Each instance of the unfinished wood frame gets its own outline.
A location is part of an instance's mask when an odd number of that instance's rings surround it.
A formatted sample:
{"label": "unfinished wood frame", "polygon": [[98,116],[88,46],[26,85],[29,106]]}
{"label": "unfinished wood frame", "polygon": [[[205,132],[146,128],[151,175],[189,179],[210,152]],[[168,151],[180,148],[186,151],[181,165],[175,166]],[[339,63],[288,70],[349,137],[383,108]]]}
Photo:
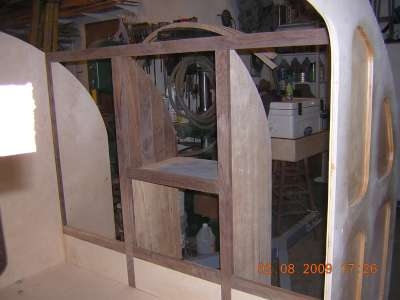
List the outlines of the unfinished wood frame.
{"label": "unfinished wood frame", "polygon": [[[328,44],[328,36],[325,29],[308,29],[303,30],[249,34],[233,37],[215,37],[151,43],[92,49],[87,49],[80,51],[48,53],[47,57],[48,67],[53,62],[66,62],[105,58],[111,58],[113,75],[118,151],[119,155],[120,177],[125,239],[124,248],[127,258],[130,285],[134,287],[133,257],[142,259],[191,275],[221,284],[222,299],[229,300],[234,289],[256,295],[275,296],[281,299],[309,299],[311,298],[281,289],[234,276],[234,207],[232,189],[232,154],[230,64],[234,50],[265,51],[274,47],[279,47]],[[171,171],[169,163],[165,169],[165,162],[182,163],[183,158],[176,158],[175,137],[174,130],[161,104],[156,101],[158,97],[150,86],[150,82],[143,71],[137,67],[132,67],[134,63],[131,57],[179,53],[201,52],[215,50],[217,112],[218,147],[219,155],[218,165],[213,167],[210,177],[203,177]],[[135,211],[138,207],[134,197],[136,188],[132,181],[139,183],[158,184],[157,189],[174,192],[177,188],[192,189],[219,195],[221,246],[221,271],[212,269],[181,260],[176,250],[172,256],[168,254],[171,249],[157,249],[158,253],[144,249],[138,241],[137,228],[135,221]],[[107,247],[121,250],[121,243],[115,243],[65,226],[64,233]],[[167,209],[176,210],[172,200],[167,200]],[[153,197],[152,189],[146,189],[146,197]],[[55,113],[52,109],[53,122],[56,127]],[[207,163],[200,162],[207,172]],[[57,142],[55,140],[55,149],[58,154]],[[60,197],[62,208],[64,200]],[[58,174],[61,181],[61,169]],[[59,191],[62,192],[62,182]],[[163,139],[157,141],[155,137]],[[172,239],[177,241],[177,236]]]}

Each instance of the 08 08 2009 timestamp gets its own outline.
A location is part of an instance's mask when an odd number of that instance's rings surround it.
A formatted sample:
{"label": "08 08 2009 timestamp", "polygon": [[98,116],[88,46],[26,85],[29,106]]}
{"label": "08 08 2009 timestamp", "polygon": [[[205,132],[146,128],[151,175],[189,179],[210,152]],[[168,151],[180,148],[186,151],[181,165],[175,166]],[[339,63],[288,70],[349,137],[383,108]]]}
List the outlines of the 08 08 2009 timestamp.
{"label": "08 08 2009 timestamp", "polygon": [[297,264],[289,263],[276,264],[266,263],[259,263],[257,266],[257,270],[260,274],[267,275],[271,275],[274,273],[284,274],[291,275],[298,274],[311,275],[315,275],[330,274],[333,270],[332,264],[326,263],[328,264],[320,263],[305,263],[301,265]]}
{"label": "08 08 2009 timestamp", "polygon": [[[328,263],[305,263],[301,264],[285,263],[279,264],[263,263],[259,263],[257,266],[258,273],[268,276],[279,273],[280,274],[293,275],[297,274],[310,275],[320,275],[331,274],[334,269],[332,264]],[[379,269],[377,264],[370,263],[358,264],[347,262],[342,264],[339,268],[341,272],[346,273],[357,272],[361,272],[365,275],[372,275],[378,272]]]}

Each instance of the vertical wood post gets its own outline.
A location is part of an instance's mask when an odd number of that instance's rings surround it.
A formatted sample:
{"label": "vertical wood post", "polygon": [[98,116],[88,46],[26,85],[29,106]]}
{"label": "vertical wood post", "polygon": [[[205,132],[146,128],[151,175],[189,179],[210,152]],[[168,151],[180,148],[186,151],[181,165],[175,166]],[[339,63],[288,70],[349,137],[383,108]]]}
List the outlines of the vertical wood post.
{"label": "vertical wood post", "polygon": [[61,166],[59,145],[57,124],[55,103],[53,86],[52,73],[51,63],[46,56],[46,68],[48,89],[49,101],[50,113],[52,134],[53,140],[53,145],[55,160],[56,174],[57,178],[58,192],[60,204],[60,210],[62,221],[63,226],[67,225],[66,209],[65,205],[64,194],[64,189],[62,175],[62,170]]}
{"label": "vertical wood post", "polygon": [[114,96],[115,121],[116,127],[117,142],[121,199],[123,218],[124,234],[127,257],[127,265],[129,285],[135,287],[134,269],[133,262],[133,251],[136,246],[134,212],[132,185],[128,172],[129,168],[135,165],[131,158],[130,154],[132,149],[131,144],[138,141],[132,135],[133,131],[131,127],[132,107],[135,98],[128,94],[130,90],[127,86],[130,77],[129,64],[132,63],[130,57],[114,57],[112,60],[112,72]]}
{"label": "vertical wood post", "polygon": [[232,193],[232,186],[231,135],[231,116],[230,93],[230,50],[217,50],[215,54],[216,82],[217,125],[218,153],[218,174],[219,196],[220,243],[220,257],[222,281],[222,300],[231,300],[231,290],[233,271],[233,216]]}

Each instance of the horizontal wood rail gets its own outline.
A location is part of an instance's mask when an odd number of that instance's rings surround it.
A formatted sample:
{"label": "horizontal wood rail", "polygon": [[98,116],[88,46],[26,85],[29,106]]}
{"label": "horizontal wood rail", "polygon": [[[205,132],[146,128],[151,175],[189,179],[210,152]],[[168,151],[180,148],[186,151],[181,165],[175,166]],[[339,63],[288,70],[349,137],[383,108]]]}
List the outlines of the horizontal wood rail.
{"label": "horizontal wood rail", "polygon": [[78,239],[83,240],[96,245],[116,251],[122,253],[126,253],[125,247],[125,243],[121,241],[115,240],[101,236],[97,234],[88,232],[83,230],[72,227],[67,225],[68,226],[63,226],[63,234],[68,235]]}
{"label": "horizontal wood rail", "polygon": [[218,194],[217,173],[217,161],[182,157],[176,157],[139,168],[131,168],[128,172],[131,179],[177,188],[197,191],[214,194]]}
{"label": "horizontal wood rail", "polygon": [[[142,248],[135,247],[129,255],[176,271],[218,284],[221,284],[221,271],[215,269],[199,265],[189,261],[186,261],[158,254]],[[243,292],[252,294],[261,297],[265,297],[269,299],[292,300],[316,300],[316,298],[310,297],[296,293],[277,287],[271,286],[267,286],[239,278],[234,276],[232,279],[232,288]],[[126,254],[125,243],[123,242],[103,237],[99,235],[69,226],[63,226],[63,232],[64,234],[96,245],[122,253]]]}
{"label": "horizontal wood rail", "polygon": [[158,254],[142,248],[136,247],[133,249],[133,253],[126,253],[129,252],[125,247],[125,243],[121,241],[110,239],[102,236],[69,226],[63,226],[63,233],[66,235],[112,250],[140,259],[189,275],[197,277],[214,283],[221,284],[221,275],[219,270],[200,265],[190,261],[182,260]]}
{"label": "horizontal wood rail", "polygon": [[135,247],[133,255],[134,257],[140,259],[174,270],[182,273],[200,278],[214,283],[221,284],[221,273],[219,270],[197,264],[190,261],[177,259],[163,255],[157,254],[151,251],[141,248]]}
{"label": "horizontal wood rail", "polygon": [[312,297],[293,292],[288,290],[273,286],[267,286],[243,279],[234,276],[232,279],[232,289],[234,289],[247,293],[264,298],[268,299],[291,300],[317,300],[317,298]]}
{"label": "horizontal wood rail", "polygon": [[271,48],[280,47],[302,46],[325,45],[329,44],[329,38],[326,29],[321,28],[315,29],[307,29],[245,34],[233,37],[220,36],[200,38],[195,38],[178,40],[126,45],[98,48],[91,48],[82,50],[70,51],[52,52],[47,54],[48,60],[52,62],[69,62],[110,58],[118,56],[129,56],[136,57],[158,55],[179,53],[202,52],[233,49],[238,50],[250,50],[254,52],[266,51]]}

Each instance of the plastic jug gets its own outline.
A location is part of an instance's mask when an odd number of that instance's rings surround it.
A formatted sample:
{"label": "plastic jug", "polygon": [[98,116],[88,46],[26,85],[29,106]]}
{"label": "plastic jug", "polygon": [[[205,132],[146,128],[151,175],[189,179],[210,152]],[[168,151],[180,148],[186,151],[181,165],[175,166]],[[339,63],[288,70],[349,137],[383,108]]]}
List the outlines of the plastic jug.
{"label": "plastic jug", "polygon": [[201,228],[198,232],[196,236],[197,251],[198,255],[205,254],[211,254],[215,252],[215,237],[211,229],[208,225],[207,223],[203,223]]}

